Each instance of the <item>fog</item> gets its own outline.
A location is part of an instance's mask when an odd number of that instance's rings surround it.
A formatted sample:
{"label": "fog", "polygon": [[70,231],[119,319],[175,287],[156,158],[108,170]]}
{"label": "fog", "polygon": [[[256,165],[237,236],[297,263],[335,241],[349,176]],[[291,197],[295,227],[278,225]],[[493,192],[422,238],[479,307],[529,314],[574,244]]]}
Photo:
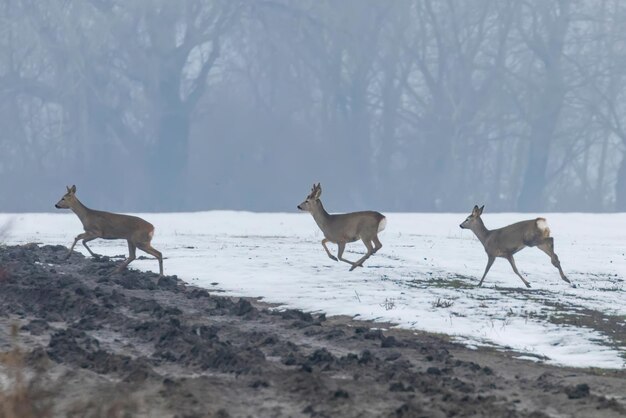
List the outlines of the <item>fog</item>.
{"label": "fog", "polygon": [[89,207],[117,211],[188,211],[218,209],[262,211],[294,211],[315,182],[322,182],[324,203],[329,212],[368,209],[384,211],[470,211],[474,204],[485,204],[487,211],[626,211],[626,111],[626,3],[619,0],[556,1],[482,0],[392,0],[257,0],[116,0],[64,1],[0,0],[0,211],[51,211],[67,185],[76,184],[79,198]]}

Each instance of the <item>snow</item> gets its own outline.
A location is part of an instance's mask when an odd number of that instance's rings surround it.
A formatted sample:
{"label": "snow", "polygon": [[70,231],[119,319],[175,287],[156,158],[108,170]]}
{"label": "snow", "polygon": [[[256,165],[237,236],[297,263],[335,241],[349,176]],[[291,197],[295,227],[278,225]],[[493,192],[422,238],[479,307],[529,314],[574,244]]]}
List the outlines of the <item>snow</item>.
{"label": "snow", "polygon": [[[588,327],[564,324],[548,320],[565,314],[575,316],[584,308],[625,319],[626,311],[624,237],[626,233],[626,214],[543,214],[555,240],[555,248],[566,274],[579,287],[573,288],[563,281],[547,256],[536,248],[526,249],[516,255],[517,266],[533,287],[527,290],[505,260],[497,259],[482,287],[475,287],[485,268],[487,258],[481,245],[471,232],[458,227],[468,214],[418,214],[386,213],[387,226],[380,236],[384,248],[365,262],[365,267],[349,272],[349,265],[329,259],[321,246],[322,235],[309,214],[214,211],[210,212],[166,214],[138,214],[157,226],[152,245],[164,253],[165,274],[175,274],[193,284],[235,296],[262,297],[265,301],[287,307],[394,323],[399,327],[447,334],[470,346],[491,345],[520,351],[520,357],[553,364],[581,367],[626,368],[626,349],[608,335]],[[5,241],[10,244],[32,242],[68,245],[83,229],[75,214],[1,214],[0,225],[11,220],[12,226]],[[528,214],[486,214],[482,217],[489,229],[536,217]],[[95,252],[107,255],[127,254],[126,242],[98,240],[89,245]],[[134,261],[130,267],[158,272],[158,263],[153,259]],[[363,243],[348,244],[345,257],[355,261],[364,251]],[[88,254],[79,242],[76,249]]]}

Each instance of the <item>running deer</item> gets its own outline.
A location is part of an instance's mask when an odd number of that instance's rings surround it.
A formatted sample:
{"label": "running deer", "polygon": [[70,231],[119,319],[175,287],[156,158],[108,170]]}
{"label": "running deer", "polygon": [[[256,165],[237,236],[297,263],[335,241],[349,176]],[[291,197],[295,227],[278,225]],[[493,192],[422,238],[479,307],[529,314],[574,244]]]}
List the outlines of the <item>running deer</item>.
{"label": "running deer", "polygon": [[71,209],[79,218],[83,225],[85,232],[77,236],[67,254],[66,259],[69,258],[77,242],[82,239],[82,244],[93,257],[97,256],[86,243],[97,238],[106,239],[124,239],[128,241],[129,257],[116,269],[117,273],[122,270],[136,258],[136,247],[158,258],[160,275],[163,276],[163,265],[161,252],[153,248],[150,243],[154,232],[154,226],[148,222],[138,217],[101,211],[89,209],[80,202],[76,196],[76,185],[71,188],[67,187],[67,192],[55,206],[59,209]]}
{"label": "running deer", "polygon": [[[373,254],[382,248],[382,244],[376,235],[386,227],[386,217],[376,211],[366,211],[341,214],[330,214],[326,212],[320,199],[322,191],[320,184],[314,185],[311,192],[304,201],[297,208],[311,213],[315,221],[324,234],[322,245],[329,258],[335,261],[341,260],[351,265],[350,272],[361,265]],[[361,239],[367,249],[367,253],[354,263],[342,257],[347,243],[354,242]],[[331,254],[327,246],[327,242],[338,244],[338,253],[336,257]]]}
{"label": "running deer", "polygon": [[488,262],[483,276],[478,285],[481,286],[496,257],[506,258],[511,265],[513,270],[521,279],[527,287],[531,287],[529,282],[524,279],[517,269],[513,255],[526,247],[537,247],[551,258],[551,262],[558,270],[562,279],[568,283],[572,284],[562,271],[559,259],[554,250],[554,241],[550,234],[550,230],[544,217],[523,221],[499,229],[487,230],[481,218],[484,206],[480,207],[475,206],[472,212],[460,226],[464,229],[470,229],[482,243],[488,256]]}

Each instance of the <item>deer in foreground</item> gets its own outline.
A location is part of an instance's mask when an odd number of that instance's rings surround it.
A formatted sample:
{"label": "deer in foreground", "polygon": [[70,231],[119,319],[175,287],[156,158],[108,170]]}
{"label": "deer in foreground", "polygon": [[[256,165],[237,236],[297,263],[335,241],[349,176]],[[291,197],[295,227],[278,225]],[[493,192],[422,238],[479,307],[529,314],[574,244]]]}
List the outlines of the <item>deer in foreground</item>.
{"label": "deer in foreground", "polygon": [[559,259],[554,250],[554,241],[550,234],[550,230],[544,217],[518,222],[499,229],[487,230],[481,218],[484,207],[474,206],[472,213],[459,225],[463,229],[470,229],[482,243],[488,256],[488,262],[483,276],[478,285],[481,286],[496,257],[506,258],[512,266],[513,271],[517,274],[527,287],[531,287],[529,282],[524,279],[517,269],[513,255],[526,247],[537,247],[551,258],[551,262],[558,270],[562,279],[568,283],[572,284],[562,271]]}
{"label": "deer in foreground", "polygon": [[129,256],[115,271],[121,271],[136,258],[136,247],[158,258],[160,275],[163,276],[163,265],[161,252],[153,248],[150,243],[154,232],[154,226],[148,222],[138,217],[95,210],[88,208],[81,203],[76,196],[76,185],[71,188],[67,187],[67,192],[54,207],[61,209],[71,209],[79,218],[83,225],[85,232],[77,236],[67,254],[66,259],[69,258],[76,244],[80,239],[91,256],[97,256],[86,243],[97,238],[106,239],[124,239],[128,241]]}
{"label": "deer in foreground", "polygon": [[[372,211],[366,211],[341,214],[328,214],[322,204],[320,198],[322,191],[320,183],[313,185],[312,191],[301,204],[296,207],[300,210],[310,212],[325,237],[321,242],[329,258],[335,261],[341,260],[351,265],[350,272],[361,265],[373,254],[383,247],[377,235],[386,227],[386,218],[378,212]],[[342,257],[347,243],[354,242],[361,239],[367,249],[367,253],[354,263]],[[327,242],[338,244],[338,253],[336,257],[331,254],[327,246]]]}

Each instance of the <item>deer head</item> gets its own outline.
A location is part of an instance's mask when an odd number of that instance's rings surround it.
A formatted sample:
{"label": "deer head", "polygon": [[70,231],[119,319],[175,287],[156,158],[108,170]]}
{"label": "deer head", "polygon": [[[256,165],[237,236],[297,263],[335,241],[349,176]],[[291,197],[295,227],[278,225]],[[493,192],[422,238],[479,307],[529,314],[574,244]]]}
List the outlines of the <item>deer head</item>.
{"label": "deer head", "polygon": [[314,184],[311,192],[301,204],[296,207],[300,210],[311,212],[314,206],[319,203],[319,199],[321,195],[322,191],[320,183],[316,185]]}
{"label": "deer head", "polygon": [[472,229],[473,225],[475,225],[477,221],[480,217],[483,211],[484,207],[484,205],[479,208],[476,204],[473,209],[471,214],[460,224],[460,228],[465,229]]}
{"label": "deer head", "polygon": [[71,188],[66,186],[67,192],[67,193],[63,195],[61,199],[55,204],[55,207],[59,209],[68,209],[72,207],[72,206],[76,201],[75,192],[76,194],[76,187],[74,184]]}

